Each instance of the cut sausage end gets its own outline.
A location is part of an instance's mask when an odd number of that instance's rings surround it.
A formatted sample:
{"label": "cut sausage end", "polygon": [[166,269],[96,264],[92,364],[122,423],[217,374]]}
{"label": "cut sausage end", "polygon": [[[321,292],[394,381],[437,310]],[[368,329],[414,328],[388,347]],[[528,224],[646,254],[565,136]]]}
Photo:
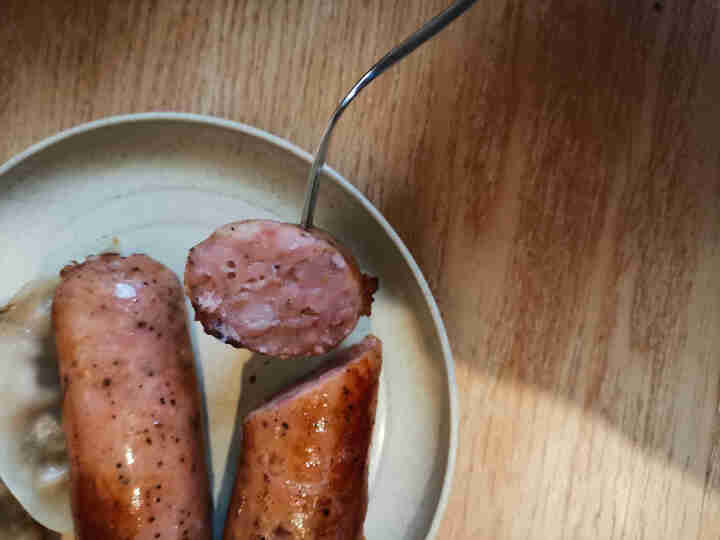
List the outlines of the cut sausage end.
{"label": "cut sausage end", "polygon": [[195,310],[195,319],[201,322],[206,332],[235,347],[244,347],[259,353],[288,358],[323,354],[335,348],[355,327],[361,315],[370,315],[373,296],[378,287],[378,279],[361,273],[353,256],[327,233],[318,229],[306,230],[296,225],[267,220],[248,220],[226,224],[189,251],[185,272],[185,288]]}

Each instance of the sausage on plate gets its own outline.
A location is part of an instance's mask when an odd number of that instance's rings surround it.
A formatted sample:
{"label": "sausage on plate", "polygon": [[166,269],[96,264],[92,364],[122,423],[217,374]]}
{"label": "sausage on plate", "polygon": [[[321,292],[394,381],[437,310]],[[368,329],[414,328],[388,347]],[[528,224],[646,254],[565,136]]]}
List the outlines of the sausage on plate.
{"label": "sausage on plate", "polygon": [[70,459],[71,499],[77,540],[207,540],[211,539],[210,497],[201,426],[201,406],[185,315],[183,291],[177,277],[163,265],[144,255],[121,256],[109,254],[88,258],[86,262],[65,267],[54,298],[52,313],[63,393],[62,420]]}
{"label": "sausage on plate", "polygon": [[374,421],[381,364],[381,342],[369,335],[363,342],[343,352],[331,368],[302,382],[249,414],[244,422],[242,454],[224,534],[224,540],[272,540],[298,538],[309,540],[358,540],[362,538],[367,505],[368,458]]}
{"label": "sausage on plate", "polygon": [[355,327],[360,316],[370,314],[373,293],[377,290],[377,280],[361,273],[353,256],[328,234],[318,229],[306,230],[296,225],[266,220],[249,220],[231,223],[218,229],[208,238],[190,250],[185,271],[185,285],[196,315],[206,332],[236,347],[244,347],[260,353],[281,357],[293,357],[323,354],[337,346]]}

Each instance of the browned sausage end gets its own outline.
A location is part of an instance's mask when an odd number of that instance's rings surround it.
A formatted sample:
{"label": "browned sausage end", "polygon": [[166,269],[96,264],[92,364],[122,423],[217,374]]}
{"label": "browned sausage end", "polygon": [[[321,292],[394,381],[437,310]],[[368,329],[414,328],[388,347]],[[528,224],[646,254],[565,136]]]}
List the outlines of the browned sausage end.
{"label": "browned sausage end", "polygon": [[369,451],[374,423],[381,363],[381,342],[370,335],[361,343],[341,353],[341,358],[333,367],[316,375],[278,396],[262,407],[249,414],[244,423],[243,451],[225,529],[224,540],[289,539],[321,540],[361,539],[368,501],[367,487]]}

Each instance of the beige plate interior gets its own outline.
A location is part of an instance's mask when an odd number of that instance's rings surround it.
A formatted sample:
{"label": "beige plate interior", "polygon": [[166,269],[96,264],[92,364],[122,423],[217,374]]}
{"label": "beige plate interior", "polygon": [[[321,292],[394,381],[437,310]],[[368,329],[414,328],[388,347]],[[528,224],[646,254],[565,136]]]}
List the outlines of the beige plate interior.
{"label": "beige plate interior", "polygon": [[[226,221],[250,218],[272,218],[295,222],[301,206],[309,156],[283,140],[250,127],[207,117],[166,113],[111,118],[76,128],[40,143],[0,168],[0,306],[30,280],[55,275],[64,263],[104,250],[147,253],[181,274],[188,249]],[[364,270],[381,278],[371,320],[364,319],[347,342],[356,341],[370,331],[384,341],[384,362],[377,422],[372,451],[370,501],[366,525],[367,540],[418,539],[434,535],[447,495],[456,446],[456,391],[449,345],[436,305],[415,262],[390,226],[359,192],[332,170],[324,169],[316,221],[352,249]],[[263,398],[310,370],[316,362],[263,362],[205,336],[195,322],[191,328],[206,397],[213,487],[216,499],[216,529],[220,529],[231,488],[236,449],[236,419]],[[67,520],[68,504],[61,489],[60,502],[32,501],[22,492],[28,481],[20,469],[5,465],[0,473],[24,504],[47,524],[59,530]],[[3,462],[22,459],[21,441],[2,441]]]}

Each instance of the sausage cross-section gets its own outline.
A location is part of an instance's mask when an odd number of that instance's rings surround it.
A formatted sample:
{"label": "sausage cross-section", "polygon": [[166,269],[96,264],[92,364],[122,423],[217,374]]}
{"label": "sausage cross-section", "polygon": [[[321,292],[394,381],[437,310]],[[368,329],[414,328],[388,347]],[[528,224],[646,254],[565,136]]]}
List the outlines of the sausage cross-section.
{"label": "sausage cross-section", "polygon": [[368,498],[367,491],[368,456],[374,422],[381,362],[381,342],[369,335],[363,342],[340,353],[340,359],[330,368],[290,389],[248,415],[244,422],[242,454],[224,534],[224,540],[276,540],[296,538],[307,540],[362,540]]}
{"label": "sausage cross-section", "polygon": [[211,539],[210,497],[201,426],[201,406],[184,308],[183,290],[176,276],[161,264],[144,255],[121,256],[110,254],[87,258],[86,262],[69,266],[61,271],[62,280],[54,297],[52,313],[63,393],[62,421],[70,457],[71,499],[77,540],[205,540]]}
{"label": "sausage cross-section", "polygon": [[294,357],[323,354],[338,345],[355,327],[360,316],[370,314],[373,293],[377,290],[377,280],[361,273],[353,256],[327,233],[318,229],[306,230],[296,225],[266,220],[249,220],[231,223],[219,228],[208,238],[190,250],[185,272],[185,285],[196,315],[206,332],[232,345],[279,357]]}

